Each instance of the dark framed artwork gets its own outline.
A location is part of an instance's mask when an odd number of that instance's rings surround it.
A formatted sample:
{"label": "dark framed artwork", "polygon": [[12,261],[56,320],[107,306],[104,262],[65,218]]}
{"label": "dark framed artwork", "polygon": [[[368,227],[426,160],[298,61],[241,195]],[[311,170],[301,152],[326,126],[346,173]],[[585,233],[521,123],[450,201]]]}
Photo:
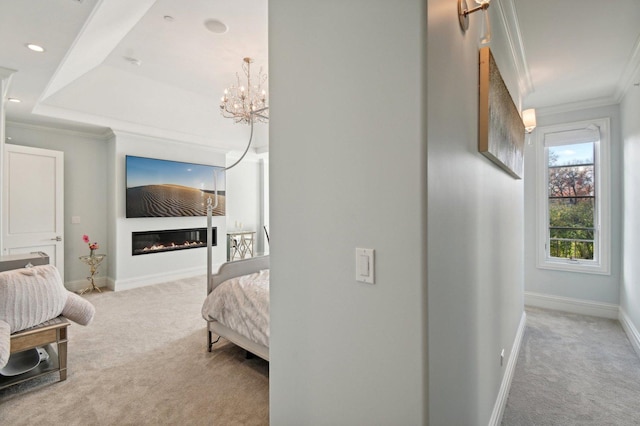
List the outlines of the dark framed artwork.
{"label": "dark framed artwork", "polygon": [[488,46],[480,49],[480,50],[479,95],[479,137],[478,146],[481,153],[516,179],[521,179],[523,175],[524,161],[524,150],[525,128],[519,113],[504,82]]}

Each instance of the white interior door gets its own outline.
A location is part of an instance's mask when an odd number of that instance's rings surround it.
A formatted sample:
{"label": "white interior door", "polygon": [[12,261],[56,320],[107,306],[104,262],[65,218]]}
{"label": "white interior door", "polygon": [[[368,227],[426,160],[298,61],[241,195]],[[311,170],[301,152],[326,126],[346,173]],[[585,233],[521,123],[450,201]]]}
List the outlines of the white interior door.
{"label": "white interior door", "polygon": [[3,211],[3,255],[9,255],[29,253],[39,251],[45,252],[50,257],[50,263],[57,267],[64,281],[64,213],[63,170],[64,156],[63,152],[9,144],[5,144],[4,156]]}

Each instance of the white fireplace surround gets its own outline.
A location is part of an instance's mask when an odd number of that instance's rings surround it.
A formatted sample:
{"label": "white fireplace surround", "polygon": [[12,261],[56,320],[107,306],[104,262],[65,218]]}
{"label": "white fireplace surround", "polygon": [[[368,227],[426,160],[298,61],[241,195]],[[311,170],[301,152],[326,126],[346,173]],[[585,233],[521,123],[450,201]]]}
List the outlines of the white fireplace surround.
{"label": "white fireplace surround", "polygon": [[[206,147],[199,148],[191,146],[187,150],[183,143],[114,131],[114,135],[108,142],[109,165],[108,176],[109,180],[108,189],[114,192],[107,197],[117,202],[109,210],[108,218],[110,231],[108,273],[104,274],[109,277],[108,286],[116,291],[199,275],[206,275],[206,250],[181,250],[159,253],[152,256],[132,256],[132,233],[151,230],[201,228],[206,227],[206,217],[125,218],[126,181],[125,176],[125,155],[142,156],[188,162],[196,162],[214,165],[225,165],[226,154]],[[212,261],[216,270],[226,259],[226,248],[219,244],[213,247]],[[214,216],[212,225],[217,228],[218,235],[226,235],[226,216]]]}

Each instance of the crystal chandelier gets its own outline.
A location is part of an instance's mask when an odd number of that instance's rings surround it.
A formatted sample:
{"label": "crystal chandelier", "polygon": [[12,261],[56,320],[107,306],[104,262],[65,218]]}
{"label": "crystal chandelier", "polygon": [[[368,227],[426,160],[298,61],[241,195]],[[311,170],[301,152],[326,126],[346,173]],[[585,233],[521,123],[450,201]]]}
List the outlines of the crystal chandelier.
{"label": "crystal chandelier", "polygon": [[261,68],[258,74],[256,82],[251,80],[251,68],[252,58],[246,57],[243,64],[243,70],[246,77],[246,84],[241,84],[240,77],[236,72],[237,84],[225,89],[220,105],[221,114],[226,118],[232,118],[237,123],[245,123],[249,124],[256,121],[261,122],[268,122],[268,116],[267,93],[263,86],[266,87],[267,75],[263,74]]}

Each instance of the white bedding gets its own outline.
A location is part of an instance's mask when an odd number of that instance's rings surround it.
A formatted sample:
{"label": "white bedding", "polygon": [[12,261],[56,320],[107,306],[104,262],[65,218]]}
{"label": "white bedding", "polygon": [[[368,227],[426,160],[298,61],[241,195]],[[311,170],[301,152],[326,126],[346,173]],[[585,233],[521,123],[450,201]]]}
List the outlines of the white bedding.
{"label": "white bedding", "polygon": [[263,270],[258,273],[238,277],[227,280],[214,289],[206,298],[202,308],[202,315],[207,321],[214,320],[255,342],[269,347],[269,270]]}

